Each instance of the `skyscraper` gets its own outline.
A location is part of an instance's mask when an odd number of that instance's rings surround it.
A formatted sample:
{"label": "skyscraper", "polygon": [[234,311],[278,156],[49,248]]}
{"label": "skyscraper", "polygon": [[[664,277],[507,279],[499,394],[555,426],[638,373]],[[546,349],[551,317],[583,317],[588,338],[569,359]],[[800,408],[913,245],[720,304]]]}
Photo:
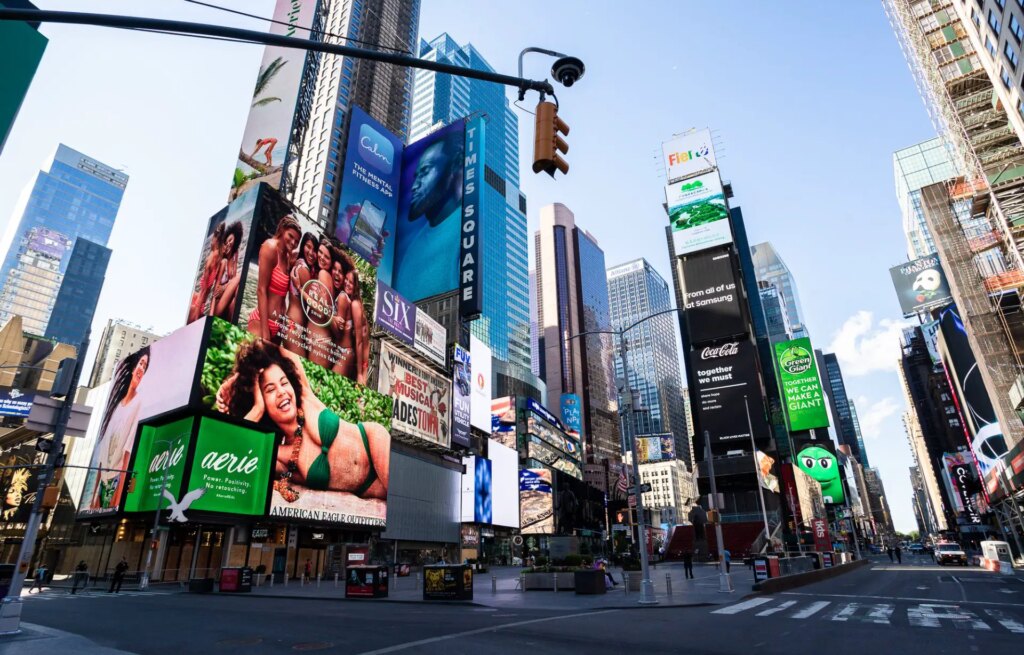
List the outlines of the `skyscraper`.
{"label": "skyscraper", "polygon": [[105,274],[112,252],[109,248],[78,237],[72,250],[66,274],[56,297],[50,319],[44,335],[59,342],[78,345],[84,341],[89,332],[105,278]]}
{"label": "skyscraper", "polygon": [[[6,254],[0,269],[0,324],[6,323],[13,315],[21,315],[25,332],[40,335],[46,333],[58,294],[70,264],[77,238],[86,240],[97,246],[106,246],[128,181],[128,175],[63,145],[59,145],[48,169],[39,173],[27,196],[20,218],[12,219],[4,236]],[[83,266],[89,261],[84,246],[81,252]]]}
{"label": "skyscraper", "polygon": [[588,461],[618,460],[620,455],[619,424],[613,364],[613,343],[609,335],[576,336],[584,332],[611,329],[604,254],[593,236],[576,225],[573,213],[561,203],[540,208],[540,228],[535,234],[535,245],[540,366],[540,377],[546,382],[550,404],[564,393],[579,394],[583,407],[583,441]]}
{"label": "skyscraper", "polygon": [[839,363],[835,354],[816,351],[816,354],[821,354],[820,361],[822,379],[831,407],[832,413],[836,423],[835,428],[839,444],[849,446],[852,453],[865,468],[869,468],[862,451],[858,438],[858,430],[852,417],[850,402]]}
{"label": "skyscraper", "polygon": [[921,189],[931,184],[945,181],[958,175],[956,169],[950,158],[946,143],[941,138],[936,138],[896,151],[893,155],[893,163],[897,200],[900,206],[903,222],[903,227],[907,242],[908,259],[914,259],[926,256],[936,252],[934,240],[927,226],[921,205]]}
{"label": "skyscraper", "polygon": [[785,302],[785,298],[775,284],[761,280],[758,284],[762,308],[764,313],[769,341],[773,343],[788,340],[792,338],[788,315]]}
{"label": "skyscraper", "polygon": [[[639,434],[672,433],[675,439],[677,457],[689,465],[691,450],[683,405],[680,401],[681,387],[676,333],[674,326],[676,319],[673,314],[664,314],[637,325],[628,335],[629,350],[630,386],[639,395],[641,411],[635,412],[635,426],[624,415],[620,424],[623,452],[632,451],[632,436]],[[646,317],[672,309],[671,294],[667,283],[646,259],[642,258],[607,269],[608,295],[611,323],[613,329],[622,329]],[[615,358],[616,379],[624,376],[619,359]]]}
{"label": "skyscraper", "polygon": [[[403,140],[407,140],[413,69],[329,54],[315,54],[308,57],[293,129],[301,138],[296,147],[300,153],[294,189],[289,190],[289,197],[309,216],[328,226],[333,226],[339,211],[340,186],[352,106],[359,106]],[[420,0],[321,0],[311,39],[351,40],[353,44],[375,44],[375,49],[415,54],[418,36]]]}
{"label": "skyscraper", "polygon": [[858,446],[858,450],[862,459],[862,465],[866,468],[870,468],[869,459],[864,442],[864,438],[861,429],[857,413],[856,406],[853,399],[848,399],[849,405],[850,413]]}
{"label": "skyscraper", "polygon": [[795,280],[785,263],[776,251],[771,243],[766,242],[751,246],[750,250],[758,282],[764,281],[770,283],[776,287],[784,298],[784,303],[792,338],[809,337],[804,322]]}
{"label": "skyscraper", "polygon": [[[492,349],[496,397],[539,388],[539,380],[531,371],[528,237],[526,215],[526,198],[519,189],[519,118],[511,109],[503,85],[417,69],[414,75],[409,140],[415,141],[440,127],[479,113],[487,117],[484,151],[485,175],[482,226],[483,314],[471,324],[472,333]],[[422,59],[487,71],[494,70],[472,44],[460,45],[449,34],[442,34],[431,41],[422,41],[418,50]],[[455,323],[443,315],[442,306],[447,306],[452,314],[457,310],[457,303],[432,302],[419,304],[444,324]],[[526,384],[517,388],[516,380]]]}

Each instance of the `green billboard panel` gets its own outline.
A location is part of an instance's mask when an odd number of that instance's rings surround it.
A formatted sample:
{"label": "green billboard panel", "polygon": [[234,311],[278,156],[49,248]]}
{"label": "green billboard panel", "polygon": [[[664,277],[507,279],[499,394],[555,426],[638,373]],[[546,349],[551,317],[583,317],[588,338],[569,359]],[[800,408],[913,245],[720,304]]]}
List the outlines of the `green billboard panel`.
{"label": "green billboard panel", "polygon": [[845,499],[838,459],[830,449],[824,446],[809,442],[801,448],[797,456],[797,464],[802,471],[818,482],[821,488],[822,498],[824,503],[841,505],[845,503]]}
{"label": "green billboard panel", "polygon": [[270,478],[274,465],[275,435],[209,418],[203,418],[200,425],[186,493],[201,489],[206,490],[188,506],[192,510],[245,515],[264,515]]}
{"label": "green billboard panel", "polygon": [[193,424],[193,417],[189,417],[158,426],[144,425],[141,429],[133,467],[134,487],[126,496],[125,512],[140,512],[153,511],[168,504],[162,493],[165,488],[175,499],[180,491]]}
{"label": "green billboard panel", "polygon": [[789,430],[793,432],[815,428],[823,428],[829,425],[823,392],[817,370],[813,348],[809,338],[805,337],[775,344],[775,352],[778,376],[786,408]]}

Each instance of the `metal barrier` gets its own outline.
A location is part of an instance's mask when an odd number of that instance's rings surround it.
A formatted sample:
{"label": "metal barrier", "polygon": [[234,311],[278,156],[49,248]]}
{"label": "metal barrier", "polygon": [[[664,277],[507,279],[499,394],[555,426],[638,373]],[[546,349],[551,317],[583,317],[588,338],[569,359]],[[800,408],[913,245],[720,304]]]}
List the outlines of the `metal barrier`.
{"label": "metal barrier", "polygon": [[673,594],[671,577],[669,573],[666,573],[665,577],[666,579],[666,593],[670,598]]}

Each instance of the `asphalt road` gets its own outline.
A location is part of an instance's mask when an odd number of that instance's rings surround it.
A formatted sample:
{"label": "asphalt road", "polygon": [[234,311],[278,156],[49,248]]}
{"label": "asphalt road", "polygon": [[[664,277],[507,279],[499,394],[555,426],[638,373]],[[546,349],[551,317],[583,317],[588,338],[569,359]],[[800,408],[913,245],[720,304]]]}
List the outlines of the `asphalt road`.
{"label": "asphalt road", "polygon": [[80,634],[103,646],[149,655],[209,652],[254,655],[304,651],[355,654],[432,653],[485,655],[559,653],[776,653],[787,655],[810,652],[871,654],[918,653],[1018,653],[1024,650],[1024,578],[957,567],[937,567],[924,558],[905,558],[903,566],[875,559],[876,565],[817,584],[774,595],[745,597],[738,591],[723,606],[591,611],[506,610],[480,607],[188,595],[182,594],[69,597],[54,595],[25,601],[24,620]]}

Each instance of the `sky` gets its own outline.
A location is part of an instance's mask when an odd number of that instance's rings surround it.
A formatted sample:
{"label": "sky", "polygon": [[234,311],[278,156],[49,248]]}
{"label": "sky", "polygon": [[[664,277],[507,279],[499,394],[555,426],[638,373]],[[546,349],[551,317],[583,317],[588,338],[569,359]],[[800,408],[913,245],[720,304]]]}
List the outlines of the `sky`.
{"label": "sky", "polygon": [[[838,354],[850,396],[855,399],[871,464],[880,469],[897,530],[915,530],[908,470],[912,460],[900,419],[905,404],[896,371],[902,320],[887,269],[907,259],[893,179],[892,152],[936,135],[879,2],[644,2],[641,11],[624,11],[617,1],[525,0],[515,3],[476,3],[470,12],[464,0],[422,0],[420,37],[429,40],[446,31],[459,43],[471,42],[497,71],[515,74],[519,51],[533,45],[581,57],[587,73],[572,89],[557,87],[561,117],[571,126],[568,177],[532,174],[532,115],[520,113],[521,176],[531,234],[538,224],[539,208],[554,201],[567,205],[604,248],[608,266],[645,256],[667,280],[671,278],[664,236],[664,171],[659,158],[661,142],[691,127],[712,128],[722,177],[732,182],[752,243],[771,241],[796,277],[805,319],[815,346]],[[0,231],[7,225],[20,193],[61,142],[127,172],[131,177],[109,246],[114,250],[94,324],[94,341],[108,318],[123,318],[165,333],[183,325],[207,221],[225,202],[263,47],[83,26],[43,25],[50,44],[0,159]],[[36,0],[43,9],[133,14],[265,29],[267,24],[177,0]],[[218,4],[269,17],[273,0],[217,0]],[[548,77],[552,58],[529,53],[523,71],[528,78]]]}

